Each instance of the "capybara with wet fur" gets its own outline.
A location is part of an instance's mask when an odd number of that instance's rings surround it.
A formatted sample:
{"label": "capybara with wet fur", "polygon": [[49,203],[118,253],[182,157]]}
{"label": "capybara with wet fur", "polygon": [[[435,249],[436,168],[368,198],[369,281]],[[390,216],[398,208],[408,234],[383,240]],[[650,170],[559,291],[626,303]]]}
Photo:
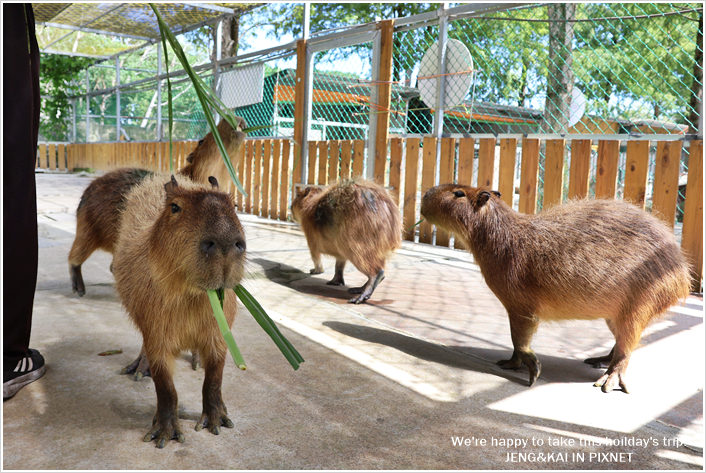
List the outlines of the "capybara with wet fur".
{"label": "capybara with wet fur", "polygon": [[500,199],[498,193],[489,189],[447,184],[431,188],[422,199],[421,213],[430,222],[451,232],[470,250],[487,284],[507,310],[514,349],[511,359],[498,362],[503,368],[514,369],[524,364],[530,369],[529,385],[533,384],[541,373],[541,365],[529,345],[540,321],[557,321],[573,319],[604,319],[617,341],[608,355],[584,360],[590,364],[609,363],[607,372],[594,384],[609,393],[617,384],[627,393],[625,375],[631,354],[636,347],[646,326],[689,295],[690,280],[688,266],[669,228],[656,218],[633,205],[619,200],[575,200],[545,209],[535,216],[516,212]]}
{"label": "capybara with wet fur", "polygon": [[[177,414],[177,396],[172,377],[175,359],[182,350],[191,349],[200,353],[205,369],[203,389],[203,413],[196,426],[196,431],[206,427],[217,435],[221,426],[233,427],[221,397],[221,383],[227,348],[213,314],[206,290],[236,287],[241,281],[245,256],[245,243],[243,229],[236,214],[232,195],[219,191],[216,178],[210,178],[213,186],[194,183],[188,178],[158,174],[146,178],[128,194],[118,237],[113,268],[118,294],[131,319],[142,333],[144,350],[148,359],[157,394],[157,410],[151,429],[143,440],[157,439],[157,447],[162,448],[170,438],[184,441]],[[232,325],[236,312],[236,298],[233,290],[227,290],[224,309],[228,325]]]}
{"label": "capybara with wet fur", "polygon": [[[121,214],[124,207],[126,196],[132,188],[153,172],[147,170],[134,168],[123,168],[109,172],[93,181],[84,191],[76,212],[77,222],[76,236],[69,255],[70,274],[73,292],[81,296],[85,295],[85,285],[82,277],[81,266],[93,252],[99,249],[114,254]],[[208,176],[214,176],[221,183],[227,182],[230,178],[213,136],[209,131],[204,139],[200,140],[198,146],[187,158],[188,163],[178,174],[188,177],[196,182],[207,183]],[[244,119],[238,117],[238,126],[234,130],[227,121],[221,120],[218,129],[231,160],[236,159],[240,147],[246,136],[241,130],[246,127]]]}
{"label": "capybara with wet fur", "polygon": [[377,286],[384,278],[384,270],[386,261],[401,244],[402,225],[399,211],[385,189],[373,182],[360,179],[340,181],[325,188],[308,187],[299,191],[292,204],[292,213],[295,221],[299,222],[306,237],[315,267],[310,271],[313,275],[325,272],[320,259],[322,254],[330,255],[336,258],[335,275],[328,285],[344,285],[343,272],[346,262],[350,261],[361,272],[369,278],[363,287],[349,289],[349,293],[357,295],[348,302],[358,304],[368,300]]}

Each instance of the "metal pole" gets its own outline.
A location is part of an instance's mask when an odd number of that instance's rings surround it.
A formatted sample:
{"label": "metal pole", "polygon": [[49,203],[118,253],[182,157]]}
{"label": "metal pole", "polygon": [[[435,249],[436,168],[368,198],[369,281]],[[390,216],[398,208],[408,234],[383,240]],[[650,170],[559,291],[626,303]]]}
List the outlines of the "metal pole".
{"label": "metal pole", "polygon": [[71,104],[72,102],[72,143],[76,143],[77,128],[76,127],[76,113],[77,115],[76,99],[72,99]]}
{"label": "metal pole", "polygon": [[443,131],[443,120],[445,100],[446,77],[445,79],[446,59],[447,34],[448,20],[446,14],[446,4],[442,2],[439,11],[438,65],[437,92],[437,100],[434,118],[434,134],[437,138],[441,138]]}
{"label": "metal pole", "polygon": [[[367,179],[372,180],[375,178],[375,168],[374,164],[376,148],[377,135],[378,111],[376,108],[371,106],[369,114],[369,125],[367,151],[366,168],[365,175]],[[376,85],[380,80],[381,38],[380,30],[378,30],[373,40],[371,82]],[[370,104],[379,104],[379,90],[378,86],[374,85],[370,87]]]}
{"label": "metal pole", "polygon": [[88,68],[86,68],[86,126],[86,131],[85,142],[87,143],[89,142],[90,122],[90,97],[87,95],[90,90],[89,75]]}
{"label": "metal pole", "polygon": [[116,129],[117,133],[116,137],[116,141],[120,141],[121,133],[121,92],[119,87],[120,85],[120,58],[116,56],[116,66],[115,64],[116,72],[116,86],[119,86],[116,90]]}
{"label": "metal pole", "polygon": [[[213,89],[217,96],[221,99],[221,94],[219,93],[220,67],[218,63],[222,58],[222,37],[223,21],[219,21],[216,31],[215,45],[216,53],[216,62],[214,66]],[[219,115],[217,111],[214,110],[213,114],[214,116],[214,120],[217,124],[219,120]]]}
{"label": "metal pole", "polygon": [[306,67],[304,91],[304,106],[305,114],[301,118],[303,121],[303,136],[301,148],[301,183],[307,183],[308,158],[308,137],[310,125],[310,121],[312,116],[312,107],[314,68],[314,56],[307,47],[306,50]]}
{"label": "metal pole", "polygon": [[303,6],[304,10],[303,14],[302,37],[302,39],[308,40],[310,31],[310,3],[304,3]]}
{"label": "metal pole", "polygon": [[[162,117],[161,100],[162,80],[158,78],[157,85],[157,116],[156,137],[157,141],[162,141]],[[157,44],[158,77],[160,77],[162,73],[162,50],[159,44]]]}

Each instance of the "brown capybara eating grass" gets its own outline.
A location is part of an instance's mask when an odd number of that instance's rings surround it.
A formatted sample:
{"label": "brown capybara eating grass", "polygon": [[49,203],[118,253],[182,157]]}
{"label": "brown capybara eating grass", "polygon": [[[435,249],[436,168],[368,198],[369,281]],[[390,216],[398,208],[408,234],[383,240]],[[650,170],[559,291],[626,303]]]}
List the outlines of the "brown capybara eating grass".
{"label": "brown capybara eating grass", "polygon": [[349,289],[349,293],[357,295],[348,302],[358,304],[368,300],[377,286],[384,278],[385,263],[400,245],[402,228],[401,219],[398,209],[384,188],[372,182],[361,179],[340,181],[325,188],[308,187],[299,191],[292,204],[292,213],[295,220],[300,224],[305,235],[315,267],[309,272],[320,275],[324,270],[321,261],[321,254],[331,255],[336,258],[335,275],[328,285],[344,285],[343,273],[346,262],[350,261],[359,271],[369,278],[363,287]]}
{"label": "brown capybara eating grass", "polygon": [[[203,389],[203,413],[196,426],[197,431],[205,427],[217,435],[221,426],[233,427],[221,396],[221,383],[227,348],[216,321],[206,290],[237,287],[242,277],[245,255],[245,241],[232,196],[219,191],[216,178],[210,178],[212,186],[194,183],[188,178],[158,174],[145,179],[128,194],[117,241],[113,267],[117,291],[124,307],[143,336],[143,348],[149,363],[157,394],[157,408],[152,427],[143,440],[157,439],[157,447],[162,448],[170,438],[185,442],[177,414],[178,399],[172,376],[175,359],[182,350],[199,351],[205,370]],[[225,291],[224,312],[230,327],[236,314],[236,296],[231,290]]]}
{"label": "brown capybara eating grass", "polygon": [[[82,195],[76,213],[77,223],[76,236],[69,255],[70,275],[73,291],[80,296],[85,295],[85,286],[82,276],[82,265],[92,253],[99,249],[114,254],[121,214],[124,208],[126,196],[133,187],[141,182],[144,178],[153,174],[151,171],[135,168],[122,168],[107,173],[91,182]],[[230,177],[212,133],[209,132],[187,159],[188,164],[178,173],[195,181],[206,184],[209,176],[213,176],[221,183],[229,182]],[[238,116],[238,126],[234,130],[227,121],[221,119],[218,129],[226,149],[231,160],[235,160],[246,136],[241,130],[246,127],[245,121]]]}
{"label": "brown capybara eating grass", "polygon": [[653,216],[631,204],[616,200],[576,200],[546,209],[536,215],[519,214],[501,200],[498,193],[489,189],[447,184],[431,188],[422,199],[421,214],[430,222],[453,233],[470,250],[487,284],[507,310],[514,349],[512,357],[497,364],[509,369],[519,368],[523,363],[529,368],[531,386],[541,373],[541,364],[529,345],[540,321],[557,321],[575,319],[604,319],[617,341],[608,355],[584,360],[588,364],[610,363],[606,372],[596,383],[605,392],[611,392],[617,384],[628,393],[625,376],[630,357],[647,325],[664,314],[670,307],[689,295],[690,279],[688,266],[669,228]]}

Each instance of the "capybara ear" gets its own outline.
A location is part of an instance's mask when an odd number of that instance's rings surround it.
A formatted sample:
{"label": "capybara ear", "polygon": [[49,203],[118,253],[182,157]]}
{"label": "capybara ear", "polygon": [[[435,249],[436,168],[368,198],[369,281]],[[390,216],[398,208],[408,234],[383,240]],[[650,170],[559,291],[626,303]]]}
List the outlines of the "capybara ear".
{"label": "capybara ear", "polygon": [[192,153],[188,155],[186,159],[187,163],[192,163],[193,161],[193,153]]}
{"label": "capybara ear", "polygon": [[498,197],[501,197],[501,193],[497,191],[493,190],[495,191],[491,191],[492,193]]}
{"label": "capybara ear", "polygon": [[247,124],[244,118],[236,116],[237,130],[238,131],[242,131],[247,128]]}
{"label": "capybara ear", "polygon": [[479,207],[483,205],[489,200],[491,196],[490,192],[486,191],[481,191],[478,196],[477,202]]}
{"label": "capybara ear", "polygon": [[211,184],[213,189],[219,189],[219,185],[217,179],[213,176],[209,176],[208,179],[209,183]]}
{"label": "capybara ear", "polygon": [[164,187],[167,194],[167,198],[169,198],[170,194],[178,187],[178,184],[174,176],[172,174],[170,182],[166,183]]}

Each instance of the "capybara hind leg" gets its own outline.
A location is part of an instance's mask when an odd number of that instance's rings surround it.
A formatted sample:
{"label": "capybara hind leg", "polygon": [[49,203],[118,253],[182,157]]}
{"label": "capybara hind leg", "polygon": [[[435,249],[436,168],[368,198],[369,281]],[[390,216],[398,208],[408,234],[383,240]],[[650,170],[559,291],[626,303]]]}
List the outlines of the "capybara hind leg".
{"label": "capybara hind leg", "polygon": [[529,373],[529,386],[532,386],[538,378],[541,372],[541,364],[535,354],[530,348],[531,340],[538,327],[539,321],[534,317],[527,315],[523,315],[509,314],[511,334],[514,349],[512,357],[508,360],[501,360],[496,363],[504,369],[518,369],[524,364],[528,367]]}
{"label": "capybara hind leg", "polygon": [[652,317],[641,314],[630,314],[617,320],[611,328],[616,338],[616,343],[613,350],[613,357],[606,373],[597,380],[594,386],[601,387],[604,393],[610,392],[618,385],[625,393],[629,393],[626,381],[626,372],[632,352],[637,346],[644,328]]}
{"label": "capybara hind leg", "polygon": [[78,229],[76,238],[73,243],[69,254],[70,274],[73,292],[77,292],[79,296],[85,295],[85,285],[82,277],[81,266],[94,251],[98,249],[98,245],[96,245],[89,239],[85,237],[85,230]]}
{"label": "capybara hind leg", "polygon": [[225,362],[225,352],[221,353],[213,352],[207,357],[205,357],[205,368],[206,374],[202,390],[203,400],[203,413],[194,430],[201,431],[205,426],[212,434],[219,435],[221,425],[229,428],[233,428],[235,424],[228,418],[226,407],[222,400],[221,389],[223,369]]}
{"label": "capybara hind leg", "polygon": [[324,269],[321,260],[321,253],[312,250],[311,252],[311,256],[315,266],[314,268],[310,270],[310,274],[320,274],[324,272]]}
{"label": "capybara hind leg", "polygon": [[359,304],[368,300],[380,282],[385,278],[384,274],[384,270],[380,270],[377,274],[373,276],[369,276],[368,280],[364,286],[355,288],[350,288],[349,291],[350,294],[359,294],[358,296],[351,299],[347,302],[355,304]]}
{"label": "capybara hind leg", "polygon": [[[592,357],[584,360],[584,363],[592,365],[595,368],[607,368],[612,361],[615,349],[615,345],[608,354],[603,356],[596,357]],[[615,337],[616,333],[615,327],[613,323],[610,319],[605,319],[607,325]]]}
{"label": "capybara hind leg", "polygon": [[81,265],[70,265],[70,275],[72,287],[72,291],[77,294],[81,297],[85,295],[85,285],[82,276]]}
{"label": "capybara hind leg", "polygon": [[192,369],[195,371],[199,369],[202,365],[201,362],[201,358],[199,352],[195,350],[192,350],[192,359],[191,363],[192,365]]}
{"label": "capybara hind leg", "polygon": [[346,260],[337,259],[336,261],[334,278],[327,283],[327,285],[345,285],[343,274],[344,269],[346,264]]}
{"label": "capybara hind leg", "polygon": [[178,399],[176,390],[174,386],[172,376],[167,367],[160,363],[153,370],[153,377],[155,385],[157,397],[157,412],[153,419],[153,426],[143,439],[146,443],[156,438],[157,441],[156,448],[163,448],[169,440],[174,439],[183,444],[185,440],[181,430],[177,414]]}
{"label": "capybara hind leg", "polygon": [[139,381],[145,376],[151,376],[149,363],[143,346],[138,356],[135,360],[122,370],[121,369],[121,374],[132,374],[135,381]]}

